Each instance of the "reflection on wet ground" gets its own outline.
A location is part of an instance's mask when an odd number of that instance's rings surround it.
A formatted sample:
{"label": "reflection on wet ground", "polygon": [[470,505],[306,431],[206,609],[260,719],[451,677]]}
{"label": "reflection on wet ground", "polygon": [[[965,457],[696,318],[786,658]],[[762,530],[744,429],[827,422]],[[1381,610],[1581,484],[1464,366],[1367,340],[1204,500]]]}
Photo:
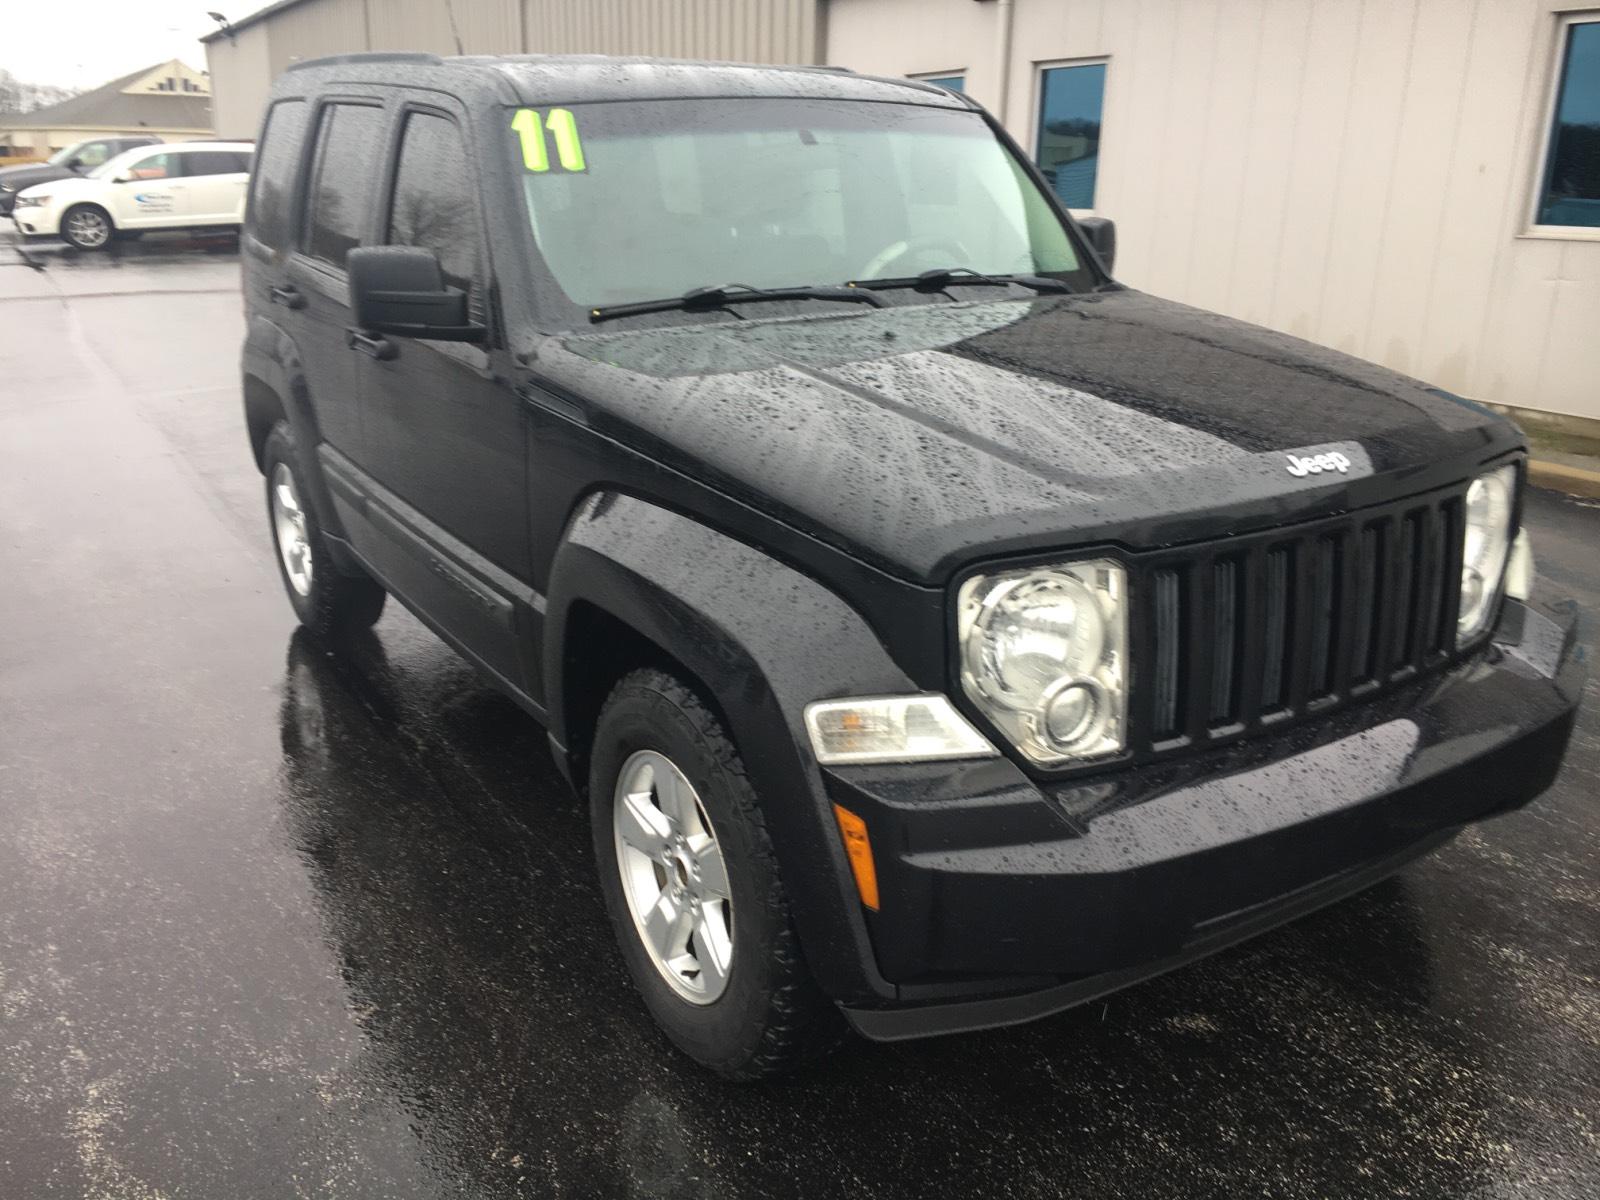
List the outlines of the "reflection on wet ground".
{"label": "reflection on wet ground", "polygon": [[[1593,681],[1573,757],[1556,788],[1531,809],[1482,827],[1360,897],[1203,963],[1060,1017],[1016,1030],[885,1047],[860,1043],[787,1083],[735,1088],[700,1075],[664,1043],[629,991],[595,890],[585,814],[557,777],[537,727],[403,612],[388,612],[373,635],[336,653],[293,631],[271,559],[233,382],[240,329],[230,261],[174,255],[139,259],[151,291],[127,296],[120,267],[0,265],[0,447],[0,619],[0,1123],[0,1197],[561,1196],[1590,1196],[1600,1190],[1594,1119],[1600,1064],[1599,860],[1600,704]],[[1528,517],[1549,584],[1600,612],[1600,510],[1541,493]]]}

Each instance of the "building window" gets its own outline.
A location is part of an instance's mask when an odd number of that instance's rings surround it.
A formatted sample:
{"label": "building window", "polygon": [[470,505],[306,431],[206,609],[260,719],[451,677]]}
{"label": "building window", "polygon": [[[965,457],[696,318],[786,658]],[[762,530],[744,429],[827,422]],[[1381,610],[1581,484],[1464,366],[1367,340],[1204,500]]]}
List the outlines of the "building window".
{"label": "building window", "polygon": [[1545,161],[1534,221],[1541,226],[1600,227],[1600,21],[1592,19],[1565,24]]}
{"label": "building window", "polygon": [[922,81],[955,92],[964,92],[965,88],[964,73],[947,73],[939,75],[920,75],[911,77]]}
{"label": "building window", "polygon": [[1040,74],[1036,161],[1062,203],[1071,208],[1092,209],[1094,205],[1106,67],[1106,62],[1044,67]]}

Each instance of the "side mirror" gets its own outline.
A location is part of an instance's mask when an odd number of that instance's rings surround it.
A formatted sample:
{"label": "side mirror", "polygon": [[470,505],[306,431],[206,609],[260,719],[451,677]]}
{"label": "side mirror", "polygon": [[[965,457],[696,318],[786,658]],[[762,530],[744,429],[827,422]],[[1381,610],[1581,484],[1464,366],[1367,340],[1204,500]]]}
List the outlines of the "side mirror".
{"label": "side mirror", "polygon": [[1078,223],[1108,274],[1113,273],[1116,253],[1116,234],[1114,221],[1106,218],[1090,217],[1079,219]]}
{"label": "side mirror", "polygon": [[366,331],[445,341],[480,342],[487,336],[483,326],[470,323],[466,292],[446,285],[436,253],[427,249],[404,246],[374,246],[352,249],[347,256],[349,300],[356,324]]}
{"label": "side mirror", "polygon": [[112,182],[116,184],[123,184],[133,182],[133,177],[128,171],[120,171],[112,178]]}
{"label": "side mirror", "polygon": [[83,164],[80,158],[75,157],[67,161],[65,165],[67,169],[75,173],[80,173],[82,169]]}

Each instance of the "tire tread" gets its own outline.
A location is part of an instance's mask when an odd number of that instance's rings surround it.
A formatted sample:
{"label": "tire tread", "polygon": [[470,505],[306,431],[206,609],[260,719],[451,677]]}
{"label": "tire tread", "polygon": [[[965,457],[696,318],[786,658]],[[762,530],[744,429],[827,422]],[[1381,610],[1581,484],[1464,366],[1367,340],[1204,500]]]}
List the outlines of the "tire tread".
{"label": "tire tread", "polygon": [[[301,623],[325,639],[370,628],[381,616],[387,597],[386,590],[371,577],[344,575],[335,564],[324,541],[320,523],[311,503],[306,485],[307,471],[291,425],[281,420],[274,424],[263,446],[262,463],[267,488],[270,493],[273,464],[281,461],[290,465],[309,522],[313,556],[313,579],[309,597],[297,596],[284,576],[285,589]],[[274,542],[272,549],[282,577],[282,559]],[[269,523],[271,511],[268,495]]]}
{"label": "tire tread", "polygon": [[623,677],[612,690],[601,709],[601,724],[612,705],[629,696],[658,696],[679,709],[693,727],[701,748],[732,785],[727,790],[740,815],[753,832],[754,853],[761,858],[762,873],[770,882],[762,901],[778,931],[767,954],[765,1001],[766,1020],[754,1048],[739,1061],[706,1063],[720,1075],[735,1080],[752,1081],[789,1073],[797,1067],[828,1055],[842,1043],[847,1028],[835,1005],[822,994],[806,965],[790,914],[778,864],[756,795],[739,753],[716,716],[697,691],[672,674],[657,668],[642,668]]}

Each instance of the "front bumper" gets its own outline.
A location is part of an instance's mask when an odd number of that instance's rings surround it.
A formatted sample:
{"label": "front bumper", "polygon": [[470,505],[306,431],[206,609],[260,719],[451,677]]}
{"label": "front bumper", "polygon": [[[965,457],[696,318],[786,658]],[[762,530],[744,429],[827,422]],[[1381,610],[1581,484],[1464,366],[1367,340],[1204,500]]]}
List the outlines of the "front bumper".
{"label": "front bumper", "polygon": [[25,238],[48,237],[57,235],[59,230],[59,212],[52,206],[40,206],[16,209],[10,214],[17,233]]}
{"label": "front bumper", "polygon": [[874,851],[882,906],[866,919],[879,970],[897,992],[893,1000],[845,1006],[846,1016],[866,1036],[886,1040],[1011,1023],[1045,1015],[1176,966],[1356,891],[1446,840],[1467,823],[1523,806],[1553,782],[1570,736],[1583,676],[1572,614],[1509,602],[1494,638],[1483,651],[1448,671],[1320,721],[1168,764],[1107,773],[1060,785],[1037,785],[1007,760],[832,770],[825,774],[831,799],[866,819]]}

